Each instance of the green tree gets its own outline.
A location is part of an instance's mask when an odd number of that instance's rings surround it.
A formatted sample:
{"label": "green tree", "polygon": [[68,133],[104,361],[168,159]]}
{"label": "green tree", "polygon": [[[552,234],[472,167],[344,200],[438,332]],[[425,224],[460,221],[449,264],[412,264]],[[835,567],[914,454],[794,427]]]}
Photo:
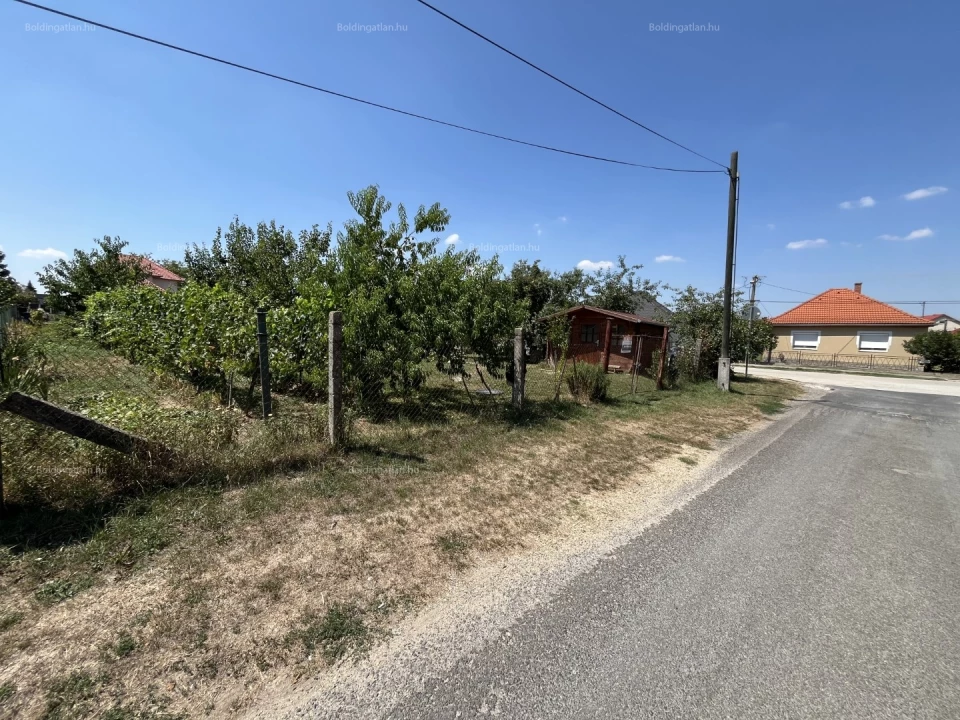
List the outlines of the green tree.
{"label": "green tree", "polygon": [[12,276],[10,271],[7,266],[4,252],[0,249],[0,306],[6,306],[14,302],[20,291],[19,286]]}
{"label": "green tree", "polygon": [[[680,372],[690,377],[703,378],[715,373],[722,347],[723,292],[708,293],[689,286],[675,294],[673,312],[670,322],[672,338],[678,351],[678,360]],[[731,340],[730,354],[733,360],[742,361],[746,356],[748,341],[752,360],[758,358],[776,345],[776,337],[772,325],[765,319],[754,320],[751,326],[743,316],[744,301],[742,292],[735,292],[732,299]],[[698,342],[700,347],[699,360],[695,358]]]}
{"label": "green tree", "polygon": [[960,372],[960,334],[943,331],[929,331],[917,335],[903,344],[905,349],[912,354],[921,356],[931,364],[932,369],[953,373]]}
{"label": "green tree", "polygon": [[320,230],[319,225],[301,232],[298,237],[274,221],[267,223],[261,222],[254,228],[245,224],[235,217],[225,233],[219,227],[210,247],[195,245],[186,251],[183,263],[183,276],[212,287],[216,285],[239,293],[250,299],[251,305],[265,305],[269,307],[284,307],[290,305],[300,293],[301,284],[309,284],[329,250],[332,229]]}
{"label": "green tree", "polygon": [[40,282],[47,290],[47,306],[51,311],[72,314],[84,310],[86,299],[96,292],[138,283],[145,279],[146,273],[140,264],[123,256],[123,250],[127,244],[118,237],[105,236],[100,240],[95,240],[96,247],[89,252],[75,250],[72,259],[59,259],[54,263],[46,265],[41,272],[37,273]]}

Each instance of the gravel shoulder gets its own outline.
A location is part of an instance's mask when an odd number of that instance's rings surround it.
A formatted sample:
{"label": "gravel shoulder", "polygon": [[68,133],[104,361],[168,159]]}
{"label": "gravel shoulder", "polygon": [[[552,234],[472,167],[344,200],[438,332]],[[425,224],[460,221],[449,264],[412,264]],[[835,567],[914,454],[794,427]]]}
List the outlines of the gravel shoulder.
{"label": "gravel shoulder", "polygon": [[318,718],[370,718],[391,716],[392,709],[425,689],[433,679],[442,678],[463,659],[505,634],[519,618],[537,612],[577,578],[597,567],[612,554],[722,480],[795,425],[810,412],[811,400],[823,394],[815,389],[785,413],[755,426],[714,450],[688,449],[685,462],[676,457],[660,460],[614,491],[584,497],[568,514],[567,519],[551,533],[532,540],[522,551],[486,561],[452,580],[447,589],[423,609],[395,625],[391,636],[361,661],[341,663],[333,669],[291,682],[283,677],[261,693],[261,701],[244,716],[251,718],[303,717]]}

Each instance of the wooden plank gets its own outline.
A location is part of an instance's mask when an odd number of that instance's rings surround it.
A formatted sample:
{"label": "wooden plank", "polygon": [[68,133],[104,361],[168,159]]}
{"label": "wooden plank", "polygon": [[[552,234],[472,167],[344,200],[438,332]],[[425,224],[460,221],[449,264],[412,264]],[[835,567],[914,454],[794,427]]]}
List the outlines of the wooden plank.
{"label": "wooden plank", "polygon": [[150,455],[157,457],[169,454],[169,450],[159,444],[113,427],[41,399],[15,391],[9,394],[0,405],[0,410],[4,410],[65,433],[129,455]]}

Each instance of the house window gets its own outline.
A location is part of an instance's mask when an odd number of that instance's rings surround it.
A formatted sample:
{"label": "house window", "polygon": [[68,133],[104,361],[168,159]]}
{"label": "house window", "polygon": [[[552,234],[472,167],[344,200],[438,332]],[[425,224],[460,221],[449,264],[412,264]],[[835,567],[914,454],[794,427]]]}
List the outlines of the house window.
{"label": "house window", "polygon": [[815,330],[811,331],[800,331],[794,330],[791,334],[791,345],[793,350],[818,350],[820,339],[820,331]]}
{"label": "house window", "polygon": [[586,343],[596,343],[598,338],[597,325],[581,325],[581,342]]}
{"label": "house window", "polygon": [[892,337],[892,333],[888,331],[862,331],[858,333],[858,349],[863,352],[887,352],[890,347]]}

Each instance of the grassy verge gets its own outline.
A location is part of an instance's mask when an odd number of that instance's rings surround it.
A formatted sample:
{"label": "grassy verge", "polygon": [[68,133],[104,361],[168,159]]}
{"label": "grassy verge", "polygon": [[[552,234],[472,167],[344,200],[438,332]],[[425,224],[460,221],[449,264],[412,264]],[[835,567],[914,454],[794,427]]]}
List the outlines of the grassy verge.
{"label": "grassy verge", "polygon": [[[0,716],[149,718],[224,715],[247,704],[263,682],[279,673],[305,673],[371,647],[396,616],[430,597],[451,576],[484,556],[520,547],[531,535],[547,532],[586,496],[642,481],[644,469],[668,455],[695,464],[690,448],[705,449],[781,406],[798,391],[792,384],[751,380],[722,395],[709,384],[656,393],[644,379],[634,395],[625,376],[613,377],[612,400],[585,407],[570,402],[552,403],[556,378],[546,368],[530,368],[528,409],[521,414],[461,397],[438,381],[436,391],[449,399],[440,412],[396,413],[389,422],[356,418],[351,449],[341,454],[319,451],[303,463],[265,463],[260,476],[160,485],[83,502],[25,507],[4,520],[0,548]],[[194,403],[173,385],[158,404]]]}

